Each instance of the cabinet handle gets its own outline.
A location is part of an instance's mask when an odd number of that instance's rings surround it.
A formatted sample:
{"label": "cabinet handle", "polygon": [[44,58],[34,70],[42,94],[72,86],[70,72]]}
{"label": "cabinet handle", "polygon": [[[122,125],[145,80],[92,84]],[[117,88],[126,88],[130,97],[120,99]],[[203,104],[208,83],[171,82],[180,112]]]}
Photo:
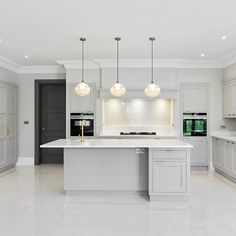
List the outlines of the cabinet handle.
{"label": "cabinet handle", "polygon": [[216,142],[217,141],[220,139],[216,138]]}
{"label": "cabinet handle", "polygon": [[230,143],[230,141],[227,141],[227,143]]}
{"label": "cabinet handle", "polygon": [[232,142],[232,144],[235,144],[235,142]]}
{"label": "cabinet handle", "polygon": [[228,114],[228,116],[231,116],[231,114]]}
{"label": "cabinet handle", "polygon": [[173,151],[175,150],[166,150],[164,151],[169,152]]}

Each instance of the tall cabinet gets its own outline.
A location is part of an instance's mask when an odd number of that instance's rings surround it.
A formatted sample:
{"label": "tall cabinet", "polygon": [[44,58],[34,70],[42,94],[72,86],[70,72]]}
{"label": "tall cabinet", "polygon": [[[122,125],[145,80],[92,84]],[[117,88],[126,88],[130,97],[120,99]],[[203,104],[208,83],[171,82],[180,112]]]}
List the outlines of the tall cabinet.
{"label": "tall cabinet", "polygon": [[17,161],[17,87],[16,85],[0,82],[0,171],[1,171],[15,165]]}

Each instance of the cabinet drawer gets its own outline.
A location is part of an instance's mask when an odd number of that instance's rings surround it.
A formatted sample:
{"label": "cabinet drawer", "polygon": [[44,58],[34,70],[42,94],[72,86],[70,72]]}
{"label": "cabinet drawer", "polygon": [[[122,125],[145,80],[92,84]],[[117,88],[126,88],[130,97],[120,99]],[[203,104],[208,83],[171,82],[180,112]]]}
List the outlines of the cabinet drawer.
{"label": "cabinet drawer", "polygon": [[182,150],[171,150],[173,149],[167,150],[159,150],[151,149],[149,155],[153,158],[164,159],[162,158],[167,159],[184,159],[184,161],[187,157],[187,155],[186,151]]}

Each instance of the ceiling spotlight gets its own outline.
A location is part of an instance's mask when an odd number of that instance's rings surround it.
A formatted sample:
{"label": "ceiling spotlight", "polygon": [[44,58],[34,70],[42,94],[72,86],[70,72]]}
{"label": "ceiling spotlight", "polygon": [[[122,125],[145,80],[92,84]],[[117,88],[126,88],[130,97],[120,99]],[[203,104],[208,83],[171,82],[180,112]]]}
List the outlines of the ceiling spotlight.
{"label": "ceiling spotlight", "polygon": [[2,43],[2,39],[0,37],[0,43]]}
{"label": "ceiling spotlight", "polygon": [[27,59],[28,57],[28,55],[23,56]]}
{"label": "ceiling spotlight", "polygon": [[227,37],[226,36],[222,36],[222,40],[225,40]]}
{"label": "ceiling spotlight", "polygon": [[205,53],[204,55],[202,52],[201,57],[205,57]]}

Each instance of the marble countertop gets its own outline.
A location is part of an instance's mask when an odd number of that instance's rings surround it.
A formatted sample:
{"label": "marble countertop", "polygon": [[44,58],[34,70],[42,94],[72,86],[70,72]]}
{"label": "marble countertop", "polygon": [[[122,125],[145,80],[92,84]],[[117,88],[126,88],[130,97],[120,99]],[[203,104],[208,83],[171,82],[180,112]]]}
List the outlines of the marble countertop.
{"label": "marble countertop", "polygon": [[236,143],[236,131],[213,131],[212,133],[211,131],[211,136],[217,138],[223,139],[231,141],[235,141]]}
{"label": "marble countertop", "polygon": [[85,139],[85,142],[81,143],[79,138],[73,139],[59,139],[55,141],[44,144],[39,147],[44,148],[157,148],[180,149],[184,148],[185,149],[192,148],[193,146],[179,139]]}

